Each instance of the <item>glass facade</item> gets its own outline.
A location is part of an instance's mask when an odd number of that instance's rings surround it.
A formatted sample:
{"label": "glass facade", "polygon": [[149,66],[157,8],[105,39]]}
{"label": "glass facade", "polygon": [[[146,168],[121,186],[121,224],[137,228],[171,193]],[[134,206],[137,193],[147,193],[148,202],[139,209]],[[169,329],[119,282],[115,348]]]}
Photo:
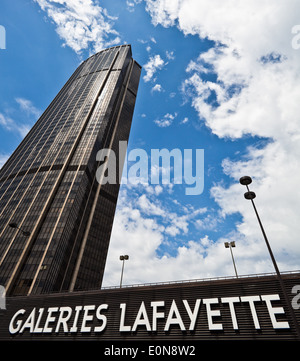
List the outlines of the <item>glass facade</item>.
{"label": "glass facade", "polygon": [[[132,58],[131,45],[123,45],[104,50],[92,56],[80,65],[5,164],[0,171],[0,284],[5,286],[8,295],[24,295],[89,289],[100,287],[102,280],[119,189],[118,176],[116,184],[99,184],[96,178],[96,171],[99,165],[96,161],[96,153],[105,147],[114,150],[118,160],[118,151],[119,142],[128,140],[140,76],[141,68]],[[13,222],[18,228],[12,227]]]}

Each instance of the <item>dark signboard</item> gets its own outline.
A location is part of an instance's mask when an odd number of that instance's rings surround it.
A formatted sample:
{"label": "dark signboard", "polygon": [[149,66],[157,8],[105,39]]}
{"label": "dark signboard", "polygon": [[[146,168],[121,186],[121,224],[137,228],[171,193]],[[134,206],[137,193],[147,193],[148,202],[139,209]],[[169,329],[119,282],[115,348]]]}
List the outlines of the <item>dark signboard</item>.
{"label": "dark signboard", "polygon": [[[99,340],[103,341],[174,340],[264,340],[297,340],[292,319],[277,280],[275,276],[264,276],[212,281],[205,281],[115,289],[108,289],[95,291],[7,298],[0,316],[0,340]],[[298,321],[300,323],[300,273],[283,275],[285,286]]]}

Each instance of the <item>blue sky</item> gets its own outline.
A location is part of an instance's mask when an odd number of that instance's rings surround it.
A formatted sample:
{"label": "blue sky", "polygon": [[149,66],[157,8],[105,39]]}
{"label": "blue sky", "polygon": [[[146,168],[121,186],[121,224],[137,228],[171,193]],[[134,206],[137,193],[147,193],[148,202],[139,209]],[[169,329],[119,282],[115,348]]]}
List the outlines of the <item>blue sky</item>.
{"label": "blue sky", "polygon": [[150,154],[151,149],[204,149],[204,190],[202,194],[191,196],[185,194],[185,185],[123,185],[121,189],[105,275],[105,285],[118,284],[120,272],[119,254],[130,254],[124,277],[125,284],[232,275],[234,271],[229,252],[224,246],[225,241],[236,240],[235,254],[238,273],[247,274],[273,271],[266,249],[251,206],[243,197],[244,189],[239,183],[239,177],[249,174],[254,180],[252,187],[257,195],[257,204],[281,271],[300,269],[299,225],[298,214],[300,199],[299,186],[299,94],[299,51],[293,41],[292,28],[298,24],[299,3],[293,0],[259,1],[238,4],[234,1],[158,0],[14,0],[2,0],[0,6],[0,24],[6,29],[6,49],[0,49],[0,165],[6,160],[80,63],[95,52],[110,46],[126,43],[132,44],[133,57],[143,67],[128,149],[143,148]]}

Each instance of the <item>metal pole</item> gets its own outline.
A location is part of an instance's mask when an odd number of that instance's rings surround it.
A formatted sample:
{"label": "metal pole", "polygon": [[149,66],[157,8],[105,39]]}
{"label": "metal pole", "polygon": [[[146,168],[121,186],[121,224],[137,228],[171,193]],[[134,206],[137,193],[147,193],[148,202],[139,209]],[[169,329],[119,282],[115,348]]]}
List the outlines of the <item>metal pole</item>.
{"label": "metal pole", "polygon": [[260,226],[263,236],[269,252],[270,256],[278,278],[282,292],[284,296],[285,300],[293,321],[297,335],[300,341],[300,330],[298,322],[296,318],[296,316],[292,307],[282,278],[273,253],[267,237],[265,232],[253,199],[256,197],[255,193],[250,191],[248,186],[252,181],[251,177],[246,176],[241,178],[240,181],[241,184],[246,185],[248,192],[244,195],[246,199],[250,199]]}
{"label": "metal pole", "polygon": [[[271,258],[275,269],[278,277],[280,279],[282,279],[281,276],[279,269],[277,265],[276,261],[269,243],[265,232],[261,221],[258,213],[254,202],[253,199],[250,199],[254,209],[256,215],[262,232],[264,238],[269,252]],[[246,185],[248,192],[250,192],[248,185]]]}
{"label": "metal pole", "polygon": [[230,248],[231,255],[233,263],[236,276],[238,278],[237,270],[236,267],[234,258],[233,254],[232,247],[235,247],[235,242],[233,241],[231,242],[224,242],[225,248]]}
{"label": "metal pole", "polygon": [[124,264],[125,260],[128,260],[129,258],[129,256],[127,255],[121,255],[120,258],[121,261],[123,261],[121,274],[120,287],[121,289],[122,285],[123,274],[124,268]]}
{"label": "metal pole", "polygon": [[122,282],[123,276],[124,264],[125,260],[123,257],[122,262],[123,260],[122,267],[121,276],[120,285],[120,289],[122,286]]}
{"label": "metal pole", "polygon": [[237,270],[236,267],[233,254],[232,249],[232,247],[230,243],[229,246],[231,254],[234,267],[236,276],[238,278]]}

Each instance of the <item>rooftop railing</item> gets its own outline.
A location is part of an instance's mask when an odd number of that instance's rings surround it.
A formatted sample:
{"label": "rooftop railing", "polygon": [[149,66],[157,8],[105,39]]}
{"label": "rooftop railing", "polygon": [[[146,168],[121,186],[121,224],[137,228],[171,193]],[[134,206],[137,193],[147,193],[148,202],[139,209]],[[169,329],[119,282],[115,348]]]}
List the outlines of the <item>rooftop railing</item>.
{"label": "rooftop railing", "polygon": [[[250,278],[261,277],[272,276],[276,276],[276,272],[272,273],[268,273],[253,274],[245,275],[239,275],[238,278],[235,276],[226,276],[212,277],[197,279],[184,280],[170,281],[158,282],[144,283],[138,284],[122,285],[122,288],[144,287],[151,286],[168,285],[186,283],[207,282],[213,281],[224,280],[228,280]],[[287,271],[281,272],[281,275],[295,274],[300,273],[300,270],[295,270],[293,271]],[[108,286],[100,288],[103,290],[120,288],[120,286]]]}

